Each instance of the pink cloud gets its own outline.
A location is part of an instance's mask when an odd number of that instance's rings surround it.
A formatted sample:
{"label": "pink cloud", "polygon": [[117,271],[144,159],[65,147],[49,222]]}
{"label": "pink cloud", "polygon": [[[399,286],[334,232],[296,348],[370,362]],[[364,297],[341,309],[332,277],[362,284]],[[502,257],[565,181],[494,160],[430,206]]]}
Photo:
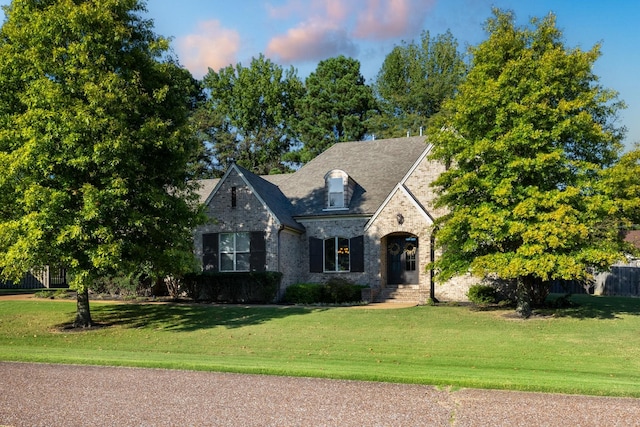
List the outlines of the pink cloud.
{"label": "pink cloud", "polygon": [[268,6],[269,15],[274,19],[297,19],[299,23],[284,34],[272,38],[268,45],[267,54],[285,61],[308,60],[315,60],[339,54],[353,55],[357,50],[354,40],[370,40],[375,41],[413,36],[419,34],[426,16],[437,0],[313,0],[309,1],[289,0],[280,6]]}
{"label": "pink cloud", "polygon": [[371,39],[376,40],[407,36],[417,33],[421,30],[425,18],[427,14],[435,4],[435,0],[365,0],[365,6],[357,13],[356,24],[353,33],[354,37],[361,39]]}
{"label": "pink cloud", "polygon": [[276,57],[282,61],[286,62],[300,60],[302,61],[328,57],[338,54],[353,55],[357,52],[356,47],[350,39],[346,31],[341,28],[316,22],[307,22],[296,28],[292,28],[283,36],[274,37],[269,43],[267,49],[266,55]]}
{"label": "pink cloud", "polygon": [[223,27],[218,20],[199,22],[196,32],[183,37],[180,37],[176,40],[178,53],[184,66],[191,71],[196,78],[200,78],[207,73],[209,68],[216,70],[237,62],[236,56],[240,48],[240,36],[237,31],[229,29]]}

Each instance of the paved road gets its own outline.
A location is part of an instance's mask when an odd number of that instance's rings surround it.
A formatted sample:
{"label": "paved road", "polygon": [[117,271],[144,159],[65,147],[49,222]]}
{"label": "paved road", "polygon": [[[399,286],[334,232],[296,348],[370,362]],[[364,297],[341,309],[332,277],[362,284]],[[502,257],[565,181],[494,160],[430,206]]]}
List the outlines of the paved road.
{"label": "paved road", "polygon": [[428,386],[301,378],[150,369],[14,363],[0,362],[0,425],[9,426],[311,426],[580,426],[640,426],[640,399],[629,399],[465,389],[455,391],[441,390]]}

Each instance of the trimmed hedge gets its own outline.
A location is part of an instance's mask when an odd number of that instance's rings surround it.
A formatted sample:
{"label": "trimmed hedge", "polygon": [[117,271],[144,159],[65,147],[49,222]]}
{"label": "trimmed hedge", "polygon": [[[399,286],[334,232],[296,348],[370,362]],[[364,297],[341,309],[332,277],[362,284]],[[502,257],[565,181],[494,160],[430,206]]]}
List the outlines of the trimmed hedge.
{"label": "trimmed hedge", "polygon": [[281,282],[282,273],[276,272],[205,272],[186,275],[184,281],[184,290],[188,297],[196,301],[227,303],[245,303],[262,304],[274,302]]}
{"label": "trimmed hedge", "polygon": [[330,279],[326,284],[310,283],[295,284],[287,287],[284,297],[284,302],[291,304],[338,304],[359,302],[363,299],[361,295],[362,290],[365,286],[355,284],[343,279]]}
{"label": "trimmed hedge", "polygon": [[284,302],[291,304],[310,304],[319,303],[322,299],[323,289],[324,285],[315,283],[302,283],[298,284],[294,284],[287,287],[284,296]]}

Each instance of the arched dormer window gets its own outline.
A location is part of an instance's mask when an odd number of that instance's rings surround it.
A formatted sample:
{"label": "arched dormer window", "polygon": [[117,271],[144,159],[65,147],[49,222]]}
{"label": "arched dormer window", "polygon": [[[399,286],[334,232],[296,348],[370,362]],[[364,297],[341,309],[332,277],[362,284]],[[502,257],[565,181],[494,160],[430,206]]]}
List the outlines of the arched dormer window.
{"label": "arched dormer window", "polygon": [[348,204],[347,197],[347,188],[349,181],[348,176],[344,171],[338,170],[333,170],[325,175],[325,185],[327,197],[327,209],[342,209],[346,208]]}

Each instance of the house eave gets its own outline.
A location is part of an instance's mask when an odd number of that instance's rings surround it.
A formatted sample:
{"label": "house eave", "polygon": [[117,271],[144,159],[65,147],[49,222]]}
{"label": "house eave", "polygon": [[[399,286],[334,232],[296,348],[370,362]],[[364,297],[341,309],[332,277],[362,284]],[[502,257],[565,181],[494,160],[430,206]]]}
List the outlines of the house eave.
{"label": "house eave", "polygon": [[368,214],[336,214],[330,215],[326,214],[310,215],[295,216],[294,218],[297,222],[304,221],[322,221],[339,219],[342,220],[357,220],[368,219],[372,217],[372,214],[366,213]]}

